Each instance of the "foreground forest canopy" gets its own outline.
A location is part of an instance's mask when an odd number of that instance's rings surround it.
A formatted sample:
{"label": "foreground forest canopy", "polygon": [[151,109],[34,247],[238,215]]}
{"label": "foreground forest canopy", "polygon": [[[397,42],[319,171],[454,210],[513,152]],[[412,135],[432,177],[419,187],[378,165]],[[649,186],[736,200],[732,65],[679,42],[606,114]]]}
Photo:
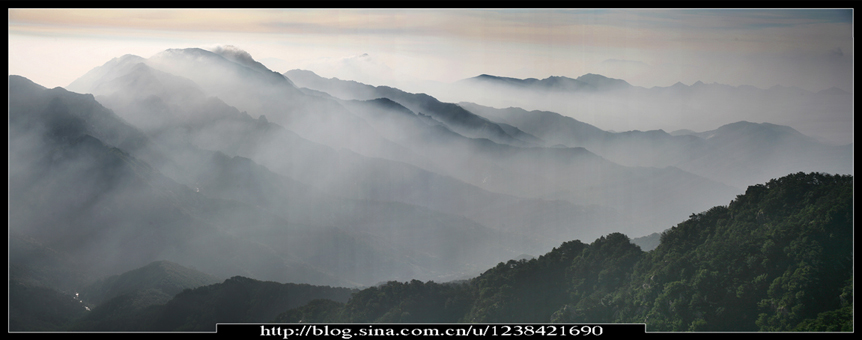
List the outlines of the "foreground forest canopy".
{"label": "foreground forest canopy", "polygon": [[698,214],[662,233],[659,246],[645,253],[624,234],[612,233],[587,244],[577,240],[565,242],[541,257],[503,262],[472,279],[445,283],[415,280],[404,282],[393,281],[361,290],[268,282],[237,276],[220,283],[205,285],[212,277],[172,263],[160,262],[100,281],[81,291],[92,301],[101,301],[86,313],[63,299],[17,284],[10,287],[10,310],[16,312],[10,329],[98,330],[171,331],[213,331],[217,322],[340,323],[491,323],[495,322],[646,323],[648,331],[853,331],[853,176],[797,173],[750,187],[727,206],[718,206]]}
{"label": "foreground forest canopy", "polygon": [[576,240],[565,243],[537,259],[503,262],[469,282],[441,284],[432,282],[392,282],[358,292],[345,304],[319,300],[281,314],[276,322],[519,322],[647,323],[647,331],[852,331],[853,245],[853,177],[798,173],[750,187],[727,206],[718,206],[698,214],[662,233],[660,246],[649,252],[643,252],[623,234],[613,233],[588,245]]}

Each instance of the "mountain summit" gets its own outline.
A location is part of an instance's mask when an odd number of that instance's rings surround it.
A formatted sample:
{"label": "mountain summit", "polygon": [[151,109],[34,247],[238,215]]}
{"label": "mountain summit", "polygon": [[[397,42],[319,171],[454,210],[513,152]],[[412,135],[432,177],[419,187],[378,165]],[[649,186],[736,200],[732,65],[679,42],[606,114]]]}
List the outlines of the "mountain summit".
{"label": "mountain summit", "polygon": [[233,45],[228,45],[224,46],[219,46],[213,49],[212,52],[222,56],[229,60],[258,71],[264,74],[278,73],[270,70],[262,64],[254,59],[249,53]]}
{"label": "mountain summit", "polygon": [[496,76],[485,74],[459,81],[463,83],[482,82],[487,84],[511,86],[517,86],[532,90],[569,91],[604,91],[628,88],[632,86],[629,83],[623,80],[611,78],[596,74],[589,73],[581,76],[575,79],[563,76],[553,76],[543,79],[530,78],[522,79]]}

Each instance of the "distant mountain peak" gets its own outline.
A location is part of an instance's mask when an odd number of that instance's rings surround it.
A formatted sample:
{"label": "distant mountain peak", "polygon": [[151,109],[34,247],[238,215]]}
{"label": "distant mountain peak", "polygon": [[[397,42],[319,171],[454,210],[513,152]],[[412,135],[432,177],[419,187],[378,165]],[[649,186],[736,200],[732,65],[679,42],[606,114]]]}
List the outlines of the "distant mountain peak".
{"label": "distant mountain peak", "polygon": [[745,121],[740,121],[724,125],[710,132],[713,136],[727,136],[727,138],[738,138],[740,132],[745,131],[749,132],[756,131],[754,134],[761,136],[772,135],[790,136],[808,141],[814,141],[812,138],[803,134],[789,126],[774,124],[766,122],[762,123],[757,123]]}
{"label": "distant mountain peak", "polygon": [[231,45],[227,45],[223,46],[218,46],[213,49],[212,52],[222,56],[230,60],[237,62],[246,66],[254,67],[256,68],[263,67],[263,65],[255,61],[249,53],[235,46]]}
{"label": "distant mountain peak", "polygon": [[599,74],[588,73],[581,76],[575,80],[588,84],[597,88],[620,87],[625,87],[632,86],[624,80],[607,77]]}
{"label": "distant mountain peak", "polygon": [[224,46],[218,46],[212,50],[213,52],[231,61],[250,68],[265,74],[269,74],[273,73],[281,76],[281,74],[271,70],[261,63],[255,60],[251,55],[251,54],[233,45],[226,45]]}
{"label": "distant mountain peak", "polygon": [[492,75],[488,74],[482,74],[480,75],[469,79],[490,80],[521,80],[523,79],[505,77]]}
{"label": "distant mountain peak", "polygon": [[477,81],[496,82],[504,84],[547,89],[552,89],[557,91],[604,90],[621,88],[632,86],[627,82],[620,79],[616,79],[597,74],[587,73],[575,79],[564,76],[550,76],[541,80],[534,78],[528,78],[524,79],[498,76],[483,74],[472,78],[464,79],[467,81]]}
{"label": "distant mountain peak", "polygon": [[94,87],[97,83],[110,80],[119,76],[139,64],[146,62],[146,59],[136,55],[128,54],[114,58],[104,64],[89,71],[66,86],[67,90],[84,93],[93,91]]}
{"label": "distant mountain peak", "polygon": [[[200,77],[185,68],[192,67],[216,67],[221,68],[221,72],[237,72],[242,73],[250,71],[263,75],[271,84],[286,83],[293,87],[292,82],[279,73],[271,70],[262,64],[254,60],[249,53],[234,46],[217,46],[211,51],[199,48],[168,49],[155,55],[147,60],[152,66],[163,71],[180,75],[198,81]],[[215,78],[209,76],[210,81]]]}
{"label": "distant mountain peak", "polygon": [[847,95],[851,93],[834,86],[828,89],[822,90],[816,93],[818,93],[818,94],[839,95]]}
{"label": "distant mountain peak", "polygon": [[28,88],[30,90],[43,90],[47,89],[44,86],[40,85],[25,77],[17,75],[9,75],[8,80],[9,90],[14,89],[22,87]]}
{"label": "distant mountain peak", "polygon": [[230,50],[221,50],[220,52],[212,51],[201,48],[191,47],[193,48],[170,48],[156,54],[148,60],[150,61],[164,59],[180,58],[194,60],[194,61],[215,60],[228,61],[240,64],[242,64],[242,53]]}
{"label": "distant mountain peak", "polygon": [[136,55],[130,54],[126,54],[120,57],[114,58],[108,63],[113,62],[121,63],[128,62],[141,62],[145,60],[144,58]]}
{"label": "distant mountain peak", "polygon": [[614,79],[599,74],[589,73],[587,73],[577,78],[578,80],[593,79]]}
{"label": "distant mountain peak", "polygon": [[195,55],[209,55],[214,53],[201,48],[197,48],[191,47],[193,48],[169,48],[164,51],[157,54],[174,54]]}
{"label": "distant mountain peak", "polygon": [[292,69],[283,73],[283,75],[288,76],[288,74],[301,74],[309,76],[312,76],[321,77],[318,75],[314,72],[310,70],[302,69]]}
{"label": "distant mountain peak", "polygon": [[223,55],[233,55],[240,56],[246,58],[251,59],[251,55],[246,51],[236,46],[232,45],[220,45],[210,49],[211,52]]}

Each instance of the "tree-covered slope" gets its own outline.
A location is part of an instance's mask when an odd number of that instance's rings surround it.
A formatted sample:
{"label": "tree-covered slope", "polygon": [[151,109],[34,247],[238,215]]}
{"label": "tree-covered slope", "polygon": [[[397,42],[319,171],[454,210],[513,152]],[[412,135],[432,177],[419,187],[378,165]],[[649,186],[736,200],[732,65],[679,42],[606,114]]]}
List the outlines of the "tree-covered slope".
{"label": "tree-covered slope", "polygon": [[690,219],[663,233],[660,245],[636,265],[626,288],[613,295],[628,309],[621,309],[612,321],[646,322],[649,330],[748,330],[781,331],[791,330],[804,320],[815,318],[821,313],[838,309],[851,300],[841,296],[846,285],[852,285],[853,177],[798,173],[750,187],[726,207],[720,206],[699,214],[693,214]]}
{"label": "tree-covered slope", "polygon": [[344,303],[356,289],[262,281],[236,276],[219,283],[181,291],[165,303],[137,306],[137,304],[158,298],[162,291],[155,289],[138,290],[131,293],[120,295],[95,307],[90,314],[76,322],[70,329],[77,330],[150,331],[214,331],[217,323],[235,323],[268,322],[282,311],[306,304],[316,299],[326,299],[335,303]]}
{"label": "tree-covered slope", "polygon": [[304,304],[312,300],[324,298],[337,301],[344,301],[356,290],[345,288],[340,288],[302,284],[280,283],[268,281],[261,281],[237,276],[229,279],[222,283],[183,291],[162,307],[164,311],[155,321],[154,326],[159,329],[172,330],[214,330],[217,322],[265,322],[272,319],[281,311]]}
{"label": "tree-covered slope", "polygon": [[87,312],[83,304],[76,300],[71,296],[58,291],[51,288],[12,278],[9,282],[8,330],[13,332],[18,331],[56,331],[64,329],[75,319],[84,316]]}
{"label": "tree-covered slope", "polygon": [[199,271],[187,268],[173,262],[161,260],[153,262],[140,268],[118,275],[114,275],[97,281],[80,290],[80,298],[89,304],[97,304],[118,296],[144,290],[154,290],[165,295],[169,298],[185,290],[216,283],[222,281],[215,277]]}
{"label": "tree-covered slope", "polygon": [[392,282],[358,292],[345,304],[319,301],[281,314],[276,320],[282,322],[528,322],[593,322],[646,323],[648,331],[739,331],[852,330],[853,200],[853,176],[796,173],[753,186],[726,206],[718,206],[698,214],[662,233],[660,246],[646,253],[621,233],[610,234],[588,245],[573,240],[536,259],[504,262],[466,283],[452,284],[413,281],[408,283]]}

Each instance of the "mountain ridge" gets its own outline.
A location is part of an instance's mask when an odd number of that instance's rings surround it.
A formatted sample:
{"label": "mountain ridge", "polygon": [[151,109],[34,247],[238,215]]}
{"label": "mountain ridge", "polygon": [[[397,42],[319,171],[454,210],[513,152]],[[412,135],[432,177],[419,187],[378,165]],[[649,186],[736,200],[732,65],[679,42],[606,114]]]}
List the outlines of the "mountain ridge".
{"label": "mountain ridge", "polygon": [[[810,91],[791,86],[787,87],[777,84],[767,88],[762,88],[744,84],[735,86],[716,82],[708,83],[699,80],[689,85],[677,82],[669,86],[657,86],[645,87],[632,85],[623,79],[613,78],[594,73],[587,73],[575,78],[564,76],[549,76],[545,78],[518,78],[485,74],[459,80],[454,83],[480,81],[528,87],[533,86],[552,88],[555,83],[563,82],[578,83],[591,86],[590,90],[598,90],[603,89],[602,85],[619,88],[636,88],[646,90],[658,90],[675,88],[682,89],[693,89],[720,88],[736,90],[745,89],[755,89],[761,91],[770,91],[774,93],[783,92],[802,94],[825,94],[842,95],[851,93],[835,86],[817,91]],[[558,90],[580,90],[582,87],[559,87]]]}
{"label": "mountain ridge", "polygon": [[[729,204],[691,215],[689,219],[660,234],[658,247],[645,253],[624,234],[612,233],[588,244],[575,240],[566,242],[536,259],[502,262],[466,283],[443,285],[432,282],[393,282],[359,291],[346,303],[314,303],[284,312],[278,318],[278,322],[363,322],[448,323],[455,322],[508,323],[513,322],[644,323],[649,331],[852,331],[852,255],[852,241],[847,237],[852,231],[852,177],[813,173],[796,173],[751,186]],[[790,244],[805,250],[804,254],[784,248]]]}
{"label": "mountain ridge", "polygon": [[824,144],[788,126],[769,123],[754,123],[743,121],[726,124],[712,130],[698,133],[693,131],[668,134],[662,130],[649,131],[607,132],[590,125],[554,112],[537,110],[529,111],[517,108],[497,109],[462,101],[461,106],[473,112],[493,120],[509,123],[541,139],[571,147],[582,146],[609,160],[628,166],[674,167],[736,187],[742,187],[747,183],[766,180],[794,170],[818,171],[833,173],[852,173],[850,152],[846,147]]}
{"label": "mountain ridge", "polygon": [[[520,301],[570,302],[571,306],[533,307],[513,302],[505,289],[497,290],[490,280],[533,260],[507,262],[474,284],[487,288],[475,306],[459,295],[459,284],[385,284],[377,288],[396,294],[384,298],[367,292],[356,300],[387,305],[403,290],[421,289],[442,299],[409,316],[393,312],[376,321],[418,321],[439,308],[451,308],[470,323],[496,320],[530,310],[529,321],[593,321],[608,317],[609,310],[596,306],[620,305],[622,295],[607,299],[639,269],[637,263],[676,245],[641,253],[626,237],[655,233],[704,236],[692,226],[702,219],[734,224],[740,207],[710,209],[763,177],[767,188],[790,181],[804,187],[847,179],[841,176],[796,174],[800,170],[852,174],[852,144],[831,149],[789,125],[738,121],[700,133],[654,129],[611,132],[550,110],[498,109],[462,101],[454,104],[428,94],[319,77],[307,71],[272,72],[241,49],[226,47],[214,49],[169,49],[147,59],[131,55],[114,58],[72,83],[91,92],[83,94],[61,88],[48,89],[19,76],[10,75],[10,262],[17,291],[41,286],[60,305],[67,305],[70,290],[105,278],[86,298],[101,301],[98,315],[106,328],[115,320],[124,324],[173,323],[163,329],[199,329],[218,319],[210,311],[251,322],[242,313],[273,318],[289,306],[250,305],[242,297],[265,301],[250,291],[280,290],[256,280],[356,287],[389,280],[465,280],[503,259],[542,252],[563,240],[577,240],[548,256],[572,271],[547,273],[554,281],[575,273],[585,281],[567,279],[566,288],[532,283],[517,287],[560,293],[558,299],[531,293]],[[160,283],[139,271],[135,280],[118,277],[160,259],[180,263],[229,279],[223,285],[194,293]],[[579,108],[614,104],[623,111],[638,103],[608,100],[614,88],[641,91],[624,81],[588,73],[576,79],[556,76],[530,82],[563,91],[585,91]],[[701,95],[710,85],[699,82],[657,92],[657,102]],[[757,223],[781,223],[781,213],[794,213],[778,205],[762,206],[763,215],[746,210],[743,215]],[[761,324],[772,328],[799,321],[767,308]],[[229,285],[237,295],[211,303],[193,297],[204,291],[216,292]],[[796,89],[774,88],[770,98],[826,98],[828,94],[798,95]],[[700,321],[685,319],[677,326],[669,316],[661,329],[703,329]],[[64,327],[70,319],[59,316],[53,326],[21,313],[15,323]],[[709,326],[721,313],[705,309],[699,300],[691,300]],[[362,307],[345,301],[305,309]],[[173,266],[161,261],[154,266],[166,277]],[[700,290],[707,274],[684,284]],[[733,291],[744,297],[750,289],[734,284]],[[570,263],[569,251],[582,255],[577,265]],[[667,315],[663,299],[654,315]],[[767,248],[771,261],[786,259]],[[765,182],[787,173],[795,174],[778,182]],[[649,120],[649,114],[637,111],[636,119]],[[232,311],[215,305],[222,303],[239,307]],[[745,194],[761,195],[755,184]],[[645,316],[629,309],[620,314]],[[795,102],[778,102],[780,109]]]}

